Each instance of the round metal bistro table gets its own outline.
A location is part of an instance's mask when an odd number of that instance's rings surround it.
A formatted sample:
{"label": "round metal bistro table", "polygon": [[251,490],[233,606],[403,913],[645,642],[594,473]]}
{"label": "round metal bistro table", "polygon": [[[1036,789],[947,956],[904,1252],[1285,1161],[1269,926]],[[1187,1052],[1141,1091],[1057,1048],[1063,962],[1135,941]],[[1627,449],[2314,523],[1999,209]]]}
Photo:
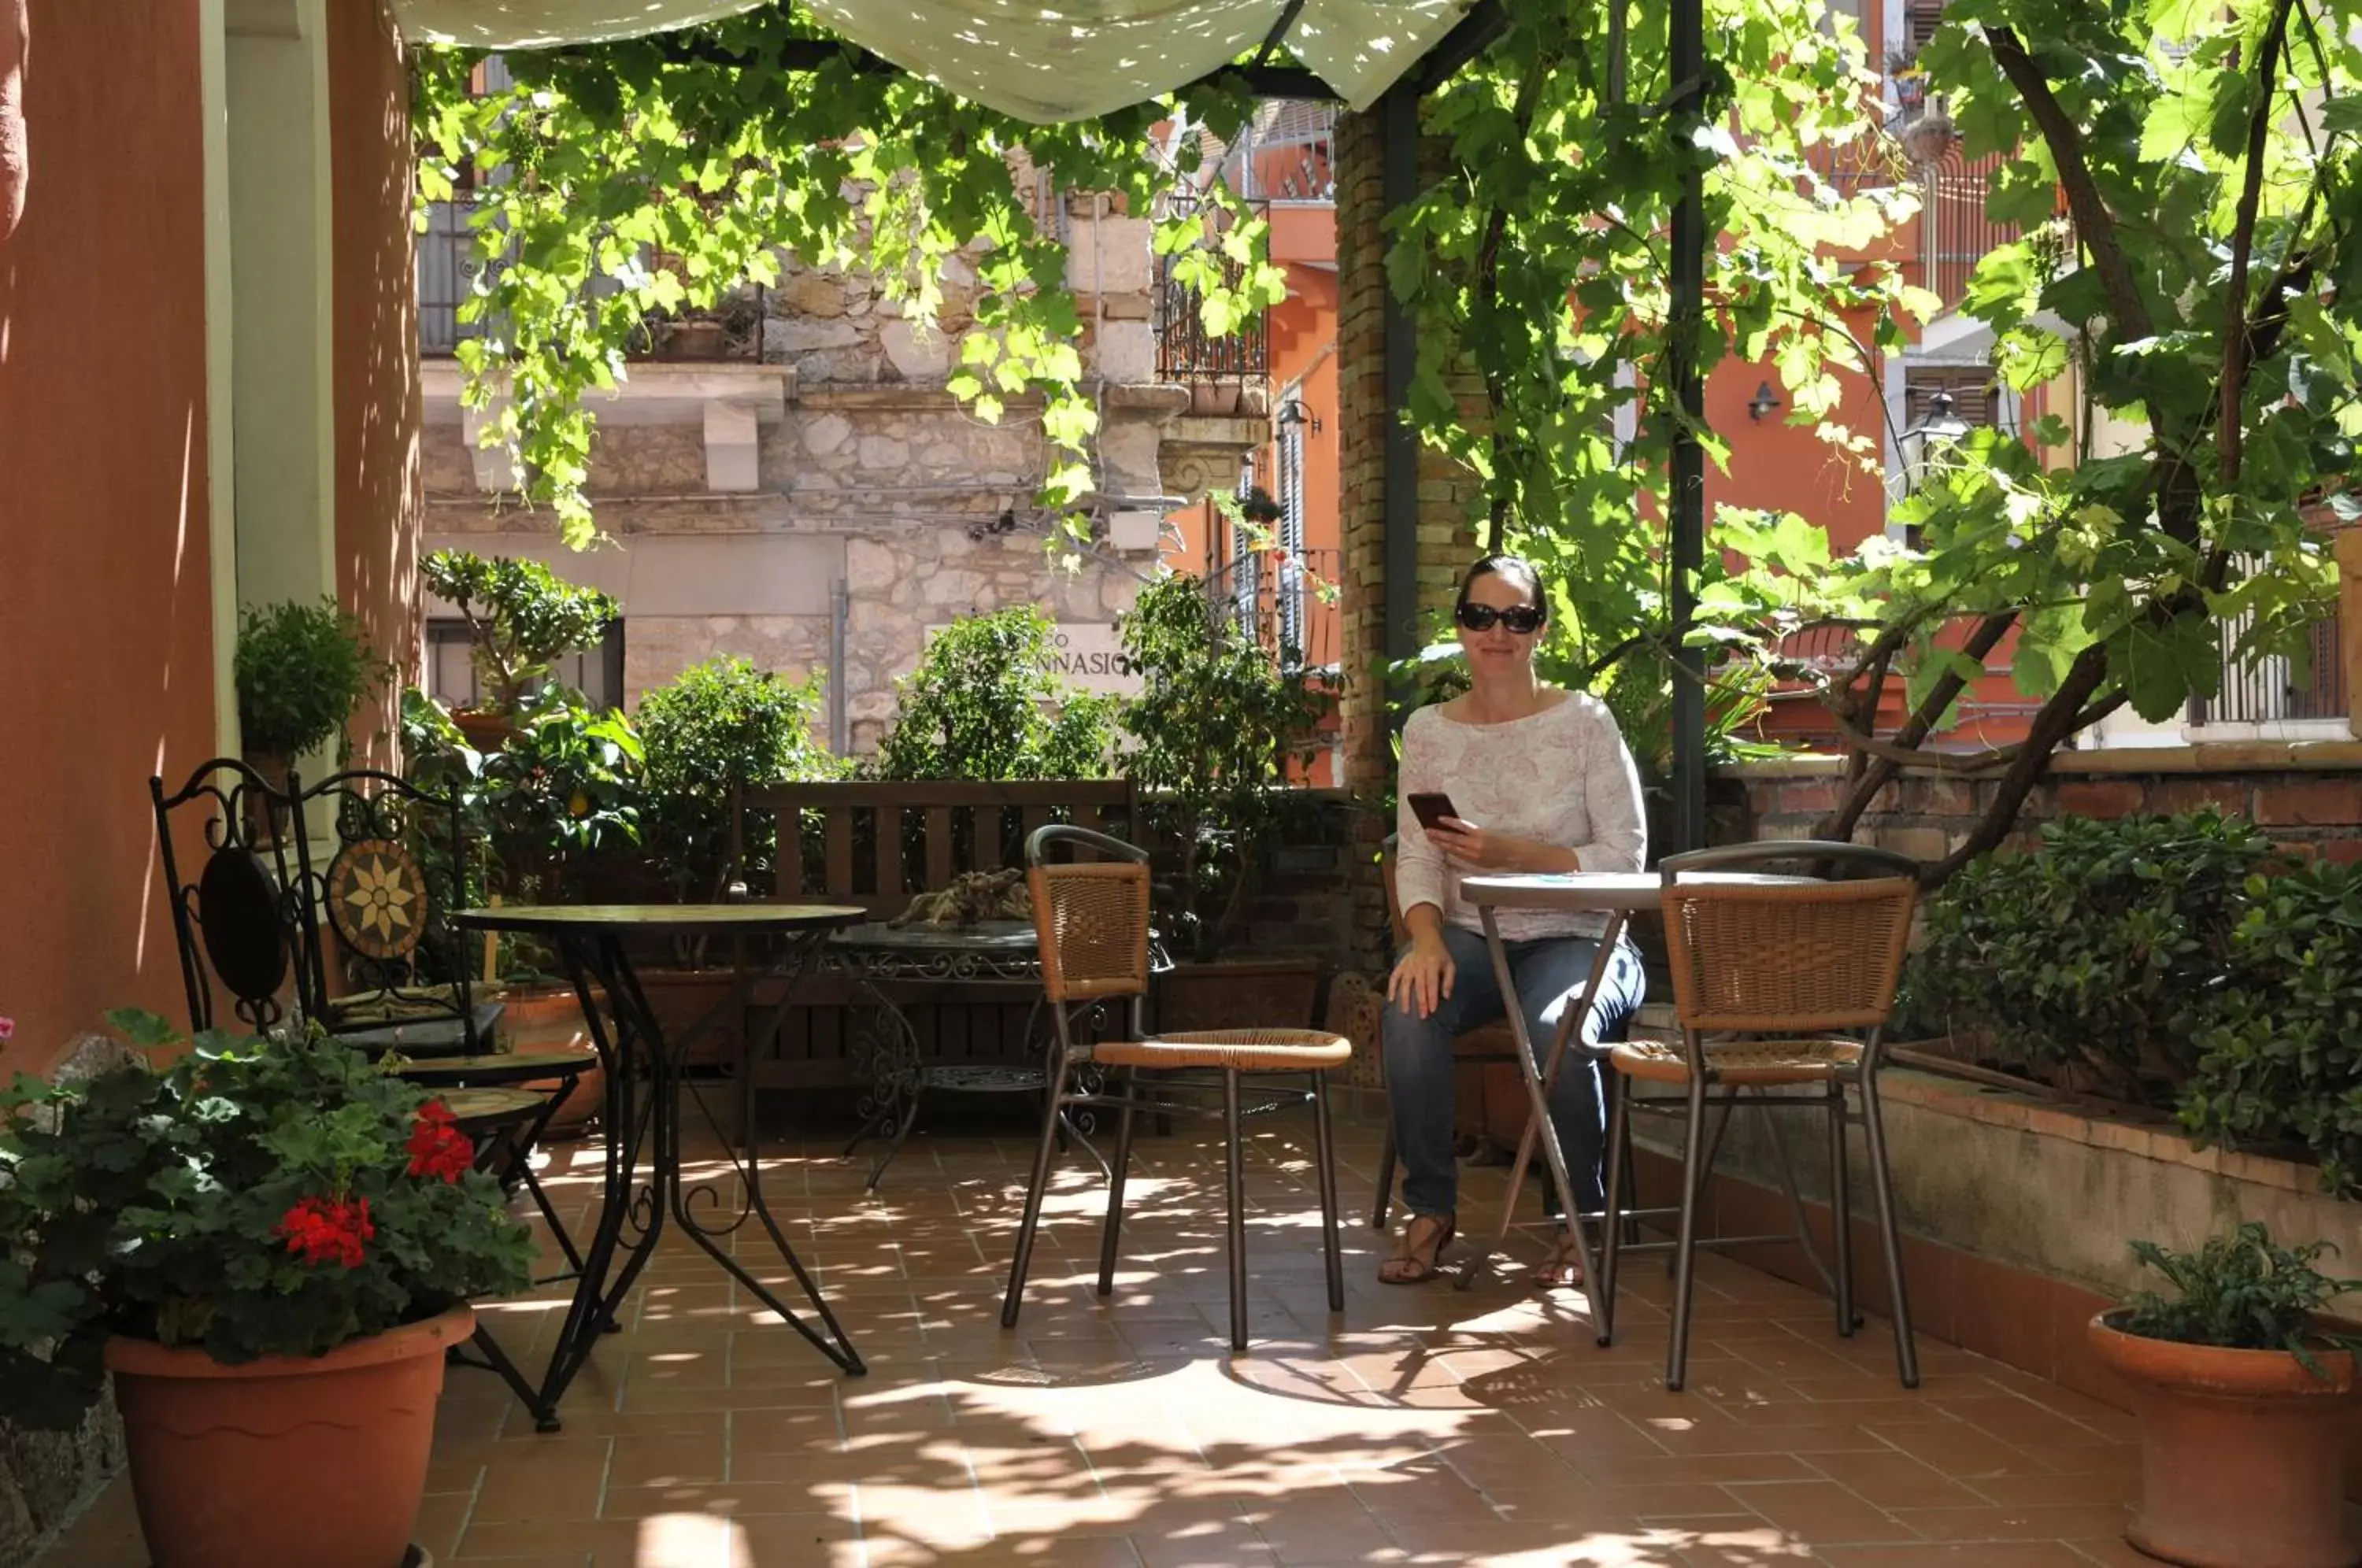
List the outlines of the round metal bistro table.
{"label": "round metal bistro table", "polygon": [[922,1054],[917,1029],[895,993],[913,988],[1001,984],[1032,991],[1035,1011],[1027,1023],[1027,1052],[1041,1004],[1041,966],[1036,929],[1030,921],[999,920],[943,926],[868,922],[833,933],[819,956],[818,972],[845,979],[864,1000],[866,1016],[853,1043],[854,1066],[862,1077],[861,1126],[844,1151],[847,1158],[872,1135],[889,1139],[865,1183],[873,1191],[912,1130],[922,1097],[930,1089],[971,1093],[1047,1093],[1047,1074],[1041,1066],[974,1066],[927,1062]]}
{"label": "round metal bistro table", "polygon": [[[1633,914],[1661,910],[1664,883],[1660,874],[1577,872],[1556,874],[1470,874],[1459,879],[1460,897],[1478,909],[1496,981],[1508,1003],[1504,1010],[1529,1099],[1529,1116],[1510,1176],[1507,1198],[1490,1244],[1474,1254],[1454,1281],[1459,1289],[1472,1285],[1507,1237],[1538,1139],[1562,1215],[1583,1253],[1585,1282],[1596,1278],[1595,1257],[1581,1219],[1595,1217],[1577,1209],[1562,1147],[1548,1110],[1548,1093],[1569,1043],[1582,1039],[1582,1026],[1597,1001],[1616,946]],[[1526,1028],[1496,916],[1500,909],[1602,914],[1606,918],[1580,1007],[1567,1009],[1547,1059],[1540,1062]],[[1683,878],[1684,883],[1786,885],[1810,879],[1768,874],[1697,872]]]}
{"label": "round metal bistro table", "polygon": [[[690,1047],[701,1036],[740,1017],[758,986],[781,981],[760,1041],[749,1041],[749,1056],[776,1033],[803,975],[831,934],[865,918],[857,907],[736,902],[731,904],[516,905],[458,911],[454,922],[472,930],[531,933],[556,948],[581,1001],[590,1039],[606,1072],[604,1198],[573,1299],[538,1388],[509,1377],[544,1431],[557,1430],[557,1405],[603,1333],[612,1331],[625,1297],[654,1254],[668,1218],[718,1266],[849,1375],[866,1369],[769,1209],[762,1187],[757,1130],[750,1124],[735,1147],[700,1089],[681,1071]],[[745,937],[751,956],[730,992],[691,1026],[669,1038],[641,987],[628,951],[632,939],[677,935]],[[752,1275],[730,1248],[730,1239],[751,1220],[757,1221],[792,1273],[826,1337]],[[683,1090],[694,1100],[733,1168],[722,1182],[686,1184],[681,1174]]]}

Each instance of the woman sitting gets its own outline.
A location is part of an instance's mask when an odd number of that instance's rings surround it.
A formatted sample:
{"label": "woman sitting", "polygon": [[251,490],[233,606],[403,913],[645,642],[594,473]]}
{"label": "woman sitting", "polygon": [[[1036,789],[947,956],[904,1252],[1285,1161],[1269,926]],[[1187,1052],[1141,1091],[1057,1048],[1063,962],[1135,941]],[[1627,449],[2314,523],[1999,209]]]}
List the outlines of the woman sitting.
{"label": "woman sitting", "polygon": [[[1504,1015],[1504,1002],[1475,910],[1457,895],[1462,873],[1639,872],[1644,863],[1645,828],[1638,770],[1613,719],[1598,699],[1541,684],[1533,662],[1549,606],[1537,569],[1518,558],[1492,555],[1474,563],[1462,579],[1454,617],[1473,684],[1464,696],[1413,712],[1401,737],[1396,882],[1409,943],[1392,971],[1383,1028],[1385,1075],[1408,1217],[1396,1251],[1379,1273],[1387,1284],[1427,1281],[1457,1228],[1452,1116],[1454,1036]],[[1606,924],[1603,915],[1507,910],[1496,912],[1527,1032],[1538,1058],[1545,1062],[1567,1008],[1580,1004]],[[1605,1122],[1597,1055],[1569,1045],[1549,1101],[1579,1207],[1595,1213],[1604,1205],[1600,1170]],[[1584,1044],[1620,1038],[1644,991],[1643,966],[1628,944],[1619,943],[1582,1028]],[[1579,1285],[1581,1250],[1571,1230],[1562,1232],[1537,1284]],[[1422,826],[1413,797],[1447,795],[1451,812]]]}

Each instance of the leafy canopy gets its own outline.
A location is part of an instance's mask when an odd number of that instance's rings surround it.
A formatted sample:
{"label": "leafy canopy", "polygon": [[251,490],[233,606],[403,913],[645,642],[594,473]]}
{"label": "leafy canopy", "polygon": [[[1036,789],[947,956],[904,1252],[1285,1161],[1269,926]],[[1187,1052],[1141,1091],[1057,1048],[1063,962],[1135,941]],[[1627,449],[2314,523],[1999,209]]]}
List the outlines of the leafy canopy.
{"label": "leafy canopy", "polygon": [[[1174,109],[1149,104],[1096,119],[1046,127],[1024,124],[907,75],[860,69],[850,53],[810,70],[783,63],[783,52],[824,35],[784,3],[670,36],[506,56],[514,85],[477,97],[469,90],[474,54],[433,49],[421,56],[412,117],[422,140],[421,196],[447,200],[471,176],[480,281],[460,315],[483,333],[458,345],[469,405],[486,411],[486,440],[511,447],[532,497],[554,505],[568,543],[586,546],[596,533],[584,487],[593,419],[584,394],[610,389],[625,372],[624,353],[648,315],[709,306],[740,282],[776,282],[783,250],[813,266],[857,266],[915,322],[933,323],[944,261],[959,252],[973,258],[981,292],[948,389],[980,417],[996,422],[1021,405],[1052,451],[1043,502],[1070,508],[1092,485],[1088,447],[1098,421],[1077,348],[1081,326],[1062,243],[1038,223],[1033,175],[1060,204],[1069,192],[1112,193],[1133,215],[1149,215],[1158,193],[1200,161],[1196,137],[1175,138],[1169,152],[1153,131]],[[1207,326],[1224,333],[1284,294],[1284,275],[1266,259],[1266,226],[1216,181],[1200,212],[1161,221],[1154,244],[1198,292]],[[1251,107],[1240,92],[1206,86],[1184,94],[1188,116],[1227,139]]]}

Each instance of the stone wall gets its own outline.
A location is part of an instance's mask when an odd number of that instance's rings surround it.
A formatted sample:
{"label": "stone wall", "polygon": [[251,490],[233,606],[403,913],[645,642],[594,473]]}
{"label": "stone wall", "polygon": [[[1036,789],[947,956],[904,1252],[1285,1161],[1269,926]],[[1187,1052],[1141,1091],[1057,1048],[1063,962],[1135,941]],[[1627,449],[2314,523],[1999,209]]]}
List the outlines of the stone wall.
{"label": "stone wall", "polygon": [[[915,666],[933,631],[964,615],[1028,602],[1102,639],[1158,564],[1155,546],[1106,528],[1077,567],[1054,560],[1045,547],[1054,519],[1034,505],[1051,458],[1037,403],[1014,399],[998,425],[977,419],[943,389],[974,319],[975,258],[962,254],[946,263],[936,327],[920,329],[864,275],[789,262],[778,284],[717,310],[732,340],[760,351],[740,359],[636,364],[615,399],[601,401],[588,484],[601,529],[634,552],[646,541],[734,536],[764,547],[712,557],[740,563],[738,580],[684,584],[676,565],[662,592],[646,591],[640,569],[577,558],[575,575],[624,599],[624,699],[628,704],[701,659],[726,652],[799,679],[836,664],[831,591],[844,586],[841,682],[853,752],[872,750],[895,710],[894,680]],[[1092,454],[1096,512],[1103,523],[1235,482],[1242,451],[1269,439],[1265,415],[1206,416],[1186,388],[1156,384],[1150,224],[1120,215],[1098,216],[1087,197],[1060,215],[1083,319],[1079,345],[1101,420]],[[470,447],[473,416],[458,407],[456,371],[438,378],[431,370],[424,459],[434,541],[549,557],[547,518],[519,507],[503,469]],[[610,587],[601,571],[629,577],[632,587]]]}
{"label": "stone wall", "polygon": [[[2247,743],[2060,753],[2026,802],[2011,843],[2030,844],[2041,822],[2068,814],[2114,819],[2130,814],[2179,812],[2209,804],[2254,821],[2275,839],[2339,862],[2362,859],[2362,742]],[[1994,793],[1992,780],[1915,770],[1883,790],[1855,835],[1925,860],[1939,860],[1959,845]],[[1718,776],[1744,789],[1746,809],[1718,826],[1717,839],[1808,837],[1841,797],[1841,763],[1816,756],[1743,765]]]}

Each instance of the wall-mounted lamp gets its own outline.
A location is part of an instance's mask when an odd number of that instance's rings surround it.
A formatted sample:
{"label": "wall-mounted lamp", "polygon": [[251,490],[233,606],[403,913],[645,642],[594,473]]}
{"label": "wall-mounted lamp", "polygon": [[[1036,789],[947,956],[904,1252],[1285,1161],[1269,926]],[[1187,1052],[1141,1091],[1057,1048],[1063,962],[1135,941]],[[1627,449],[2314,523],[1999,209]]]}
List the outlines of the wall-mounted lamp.
{"label": "wall-mounted lamp", "polygon": [[1766,380],[1760,384],[1758,390],[1747,406],[1751,420],[1760,421],[1778,411],[1784,404]]}
{"label": "wall-mounted lamp", "polygon": [[1319,417],[1310,414],[1301,398],[1291,396],[1281,405],[1276,416],[1276,425],[1283,430],[1303,427],[1308,424],[1310,431],[1317,435],[1323,429],[1323,423]]}

